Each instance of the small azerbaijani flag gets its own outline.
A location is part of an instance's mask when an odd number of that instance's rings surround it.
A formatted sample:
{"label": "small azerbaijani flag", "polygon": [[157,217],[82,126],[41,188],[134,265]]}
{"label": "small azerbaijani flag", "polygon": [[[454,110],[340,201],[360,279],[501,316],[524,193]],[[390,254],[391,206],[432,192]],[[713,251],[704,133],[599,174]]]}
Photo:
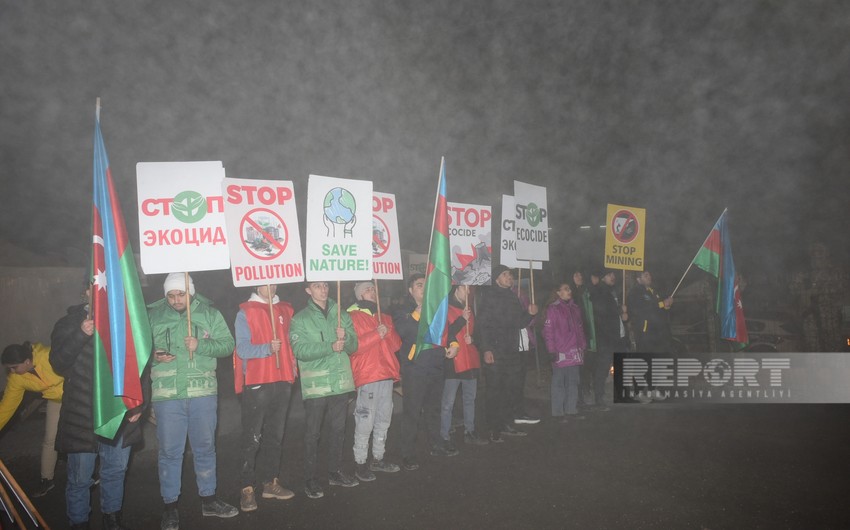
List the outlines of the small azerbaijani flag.
{"label": "small azerbaijani flag", "polygon": [[422,350],[447,345],[447,336],[448,296],[451,289],[451,264],[448,227],[449,222],[447,204],[445,161],[443,156],[441,164],[432,233],[431,236],[423,299],[415,349],[411,353],[411,358],[415,358]]}
{"label": "small azerbaijani flag", "polygon": [[109,167],[109,163],[100,126],[100,105],[98,100],[94,138],[92,272],[93,276],[92,295],[92,318],[95,324],[94,341],[93,407],[94,432],[100,436],[113,440],[127,410],[143,404],[143,398],[140,377],[150,357],[152,343],[151,332],[132,249],[129,242],[122,212]]}
{"label": "small azerbaijani flag", "polygon": [[727,210],[724,210],[694,259],[693,264],[699,268],[718,278],[718,303],[717,308],[721,321],[721,338],[739,343],[748,343],[748,334],[739,289],[739,278],[736,274],[728,231]]}

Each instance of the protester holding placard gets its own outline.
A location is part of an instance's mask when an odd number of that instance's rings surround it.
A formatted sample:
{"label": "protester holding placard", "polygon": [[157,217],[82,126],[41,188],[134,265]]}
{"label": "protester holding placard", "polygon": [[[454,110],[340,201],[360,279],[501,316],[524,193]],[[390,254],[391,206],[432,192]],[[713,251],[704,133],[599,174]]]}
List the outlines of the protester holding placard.
{"label": "protester holding placard", "polygon": [[233,354],[234,385],[236,393],[241,394],[242,428],[242,458],[241,471],[242,485],[240,507],[243,512],[257,510],[255,494],[258,452],[264,464],[259,466],[259,473],[263,478],[262,498],[288,500],[295,494],[281,485],[280,478],[283,474],[281,454],[293,383],[298,372],[289,341],[289,328],[294,311],[290,303],[278,299],[276,285],[262,285],[256,287],[248,300],[241,304],[235,321],[236,349]]}
{"label": "protester holding placard", "polygon": [[[354,292],[357,302],[347,308],[358,337],[358,348],[351,356],[351,366],[357,391],[357,400],[355,406],[354,456],[356,467],[355,476],[362,481],[375,481],[374,472],[399,472],[399,465],[384,461],[387,433],[391,423],[393,407],[393,383],[399,380],[399,363],[395,354],[401,345],[401,340],[395,329],[392,317],[378,311],[377,294],[374,283],[370,281],[355,283]],[[372,440],[372,462],[367,465],[370,436]]]}
{"label": "protester holding placard", "polygon": [[618,289],[614,287],[616,283],[616,276],[615,271],[607,269],[599,272],[600,281],[591,292],[597,343],[596,365],[594,369],[593,380],[594,400],[596,410],[603,411],[610,410],[605,401],[605,386],[613,360],[613,352],[618,351],[628,351],[627,331],[625,323],[628,319],[627,309],[620,299]]}
{"label": "protester holding placard", "polygon": [[475,401],[477,393],[477,382],[480,369],[480,354],[472,339],[475,326],[474,315],[468,303],[470,287],[464,285],[453,286],[449,296],[448,321],[448,335],[452,338],[451,346],[458,346],[458,354],[452,359],[445,359],[445,380],[442,398],[441,419],[441,436],[449,448],[453,448],[450,438],[453,410],[458,389],[461,388],[462,392],[464,430],[464,442],[473,445],[486,445],[488,441],[478,435],[475,426]]}
{"label": "protester holding placard", "polygon": [[349,356],[358,349],[358,340],[350,317],[347,312],[339,312],[338,304],[328,296],[328,283],[318,282],[306,282],[305,290],[309,297],[306,307],[293,316],[290,334],[291,345],[300,370],[302,395],[305,411],[305,493],[310,499],[322,498],[324,492],[317,478],[318,448],[324,417],[329,425],[329,444],[327,461],[329,474],[329,485],[334,486],[353,487],[359,484],[358,480],[342,470],[342,454],[349,394],[355,389]]}
{"label": "protester holding placard", "polygon": [[179,526],[178,501],[181,491],[183,459],[187,436],[191,447],[203,516],[230,518],[239,514],[237,509],[215,497],[217,485],[215,439],[217,420],[217,383],[216,372],[217,358],[232,354],[235,342],[221,314],[208,299],[196,293],[192,278],[184,273],[170,273],[164,281],[165,298],[148,305],[148,311],[154,342],[154,359],[151,371],[153,405],[157,420],[158,460],[161,495],[165,504],[161,525],[161,530],[176,530]]}

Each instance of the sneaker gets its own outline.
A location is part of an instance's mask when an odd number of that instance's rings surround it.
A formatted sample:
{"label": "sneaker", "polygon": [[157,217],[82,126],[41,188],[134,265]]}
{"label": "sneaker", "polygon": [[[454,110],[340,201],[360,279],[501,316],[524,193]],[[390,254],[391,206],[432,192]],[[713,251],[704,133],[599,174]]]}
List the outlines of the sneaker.
{"label": "sneaker", "polygon": [[433,446],[430,452],[431,456],[441,456],[450,457],[458,455],[459,451],[451,442],[447,440],[443,440],[443,441]]}
{"label": "sneaker", "polygon": [[472,432],[466,432],[464,436],[464,443],[471,445],[487,445],[489,440],[479,437],[473,430]]}
{"label": "sneaker", "polygon": [[376,476],[371,470],[368,464],[364,463],[360,464],[356,464],[355,477],[359,480],[363,482],[368,482],[376,480]]}
{"label": "sneaker", "polygon": [[348,488],[353,487],[359,485],[359,481],[354,477],[347,475],[343,471],[338,471],[329,474],[329,485],[334,486],[340,486]]}
{"label": "sneaker", "polygon": [[415,458],[411,457],[403,458],[403,468],[408,471],[414,471],[419,469],[419,465]]}
{"label": "sneaker", "polygon": [[383,460],[373,460],[369,465],[369,469],[374,472],[378,472],[393,473],[400,471],[400,467],[396,464],[387,462]]}
{"label": "sneaker", "polygon": [[540,418],[536,418],[526,415],[522,415],[515,418],[514,421],[515,424],[537,424],[541,422]]}
{"label": "sneaker", "polygon": [[515,429],[509,425],[504,425],[499,433],[506,436],[510,436],[521,437],[528,435],[526,432]]}
{"label": "sneaker", "polygon": [[46,479],[42,478],[39,485],[30,495],[31,498],[39,498],[45,496],[49,492],[55,487],[54,481],[51,479]]}
{"label": "sneaker", "polygon": [[500,433],[495,431],[490,434],[490,435],[489,439],[490,443],[503,443],[504,439],[502,438]]}
{"label": "sneaker", "polygon": [[202,515],[207,516],[223,518],[231,518],[237,516],[240,512],[234,507],[218,499],[214,499],[210,501],[202,501]]}
{"label": "sneaker", "polygon": [[115,512],[102,514],[102,524],[101,528],[104,530],[128,530],[126,526],[124,526],[122,522],[121,512],[120,510]]}
{"label": "sneaker", "polygon": [[305,484],[305,493],[308,498],[315,499],[322,498],[324,494],[321,486],[317,479],[308,479]]}
{"label": "sneaker", "polygon": [[278,478],[274,478],[271,482],[265,482],[263,485],[263,489],[262,498],[272,499],[287,500],[292,498],[295,496],[294,492],[281,486]]}
{"label": "sneaker", "polygon": [[167,509],[163,512],[161,519],[161,523],[160,530],[179,530],[179,513],[177,508]]}
{"label": "sneaker", "polygon": [[255,511],[257,508],[257,504],[255,496],[254,488],[251,486],[247,486],[241,490],[240,507],[241,511],[246,512]]}

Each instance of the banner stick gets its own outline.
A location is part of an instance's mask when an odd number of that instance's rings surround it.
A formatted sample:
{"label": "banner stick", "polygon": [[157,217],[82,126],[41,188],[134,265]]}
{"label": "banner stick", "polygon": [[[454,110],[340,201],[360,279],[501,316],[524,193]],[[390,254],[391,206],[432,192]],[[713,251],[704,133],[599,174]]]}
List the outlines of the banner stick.
{"label": "banner stick", "polygon": [[520,298],[521,296],[521,278],[522,268],[518,268],[517,271],[518,274],[517,279],[517,297]]}
{"label": "banner stick", "polygon": [[[188,272],[184,272],[185,289],[186,303],[187,325],[187,329],[188,335],[186,336],[192,337],[191,310],[190,276]],[[193,360],[193,351],[189,351],[189,361]]]}
{"label": "banner stick", "polygon": [[337,326],[339,329],[341,326],[341,281],[337,279],[337,300],[338,310],[337,315],[338,319]]}
{"label": "banner stick", "polygon": [[382,324],[382,317],[381,312],[380,297],[378,285],[378,281],[377,278],[374,282],[375,292],[376,295],[377,313],[379,325]]}
{"label": "banner stick", "polygon": [[533,260],[529,260],[529,267],[530,289],[530,296],[531,304],[535,304],[535,292],[534,287],[533,264]]}
{"label": "banner stick", "polygon": [[[267,299],[272,330],[273,336],[273,341],[278,339],[275,320],[274,316],[273,303],[271,291],[271,284],[267,284]],[[280,349],[275,355],[275,360],[276,368],[280,369]]]}
{"label": "banner stick", "polygon": [[45,528],[49,528],[49,527],[34,506],[29,498],[11,474],[1,459],[0,461],[0,475],[3,479],[12,489],[16,497],[21,503],[24,508],[31,519],[37,520],[37,524]]}

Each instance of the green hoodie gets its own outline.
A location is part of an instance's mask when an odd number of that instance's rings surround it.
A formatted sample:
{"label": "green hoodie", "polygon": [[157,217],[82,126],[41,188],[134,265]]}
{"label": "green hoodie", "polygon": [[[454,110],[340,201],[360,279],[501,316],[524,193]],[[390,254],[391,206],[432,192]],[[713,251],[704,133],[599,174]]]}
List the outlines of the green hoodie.
{"label": "green hoodie", "polygon": [[198,338],[198,346],[191,361],[184,340],[187,335],[188,327],[186,311],[179,313],[170,306],[165,298],[148,305],[148,314],[151,325],[155,350],[165,350],[176,356],[172,362],[160,363],[152,358],[151,378],[152,382],[152,402],[217,395],[216,358],[230,356],[234,349],[235,341],[220,312],[212,307],[210,301],[197,293],[191,300],[192,335]]}
{"label": "green hoodie", "polygon": [[332,345],[336,340],[337,316],[337,304],[329,298],[327,314],[310,299],[308,305],[293,317],[290,329],[290,342],[299,366],[303,399],[317,398],[351,392],[355,389],[349,356],[357,350],[358,342],[351,318],[345,310],[341,315],[341,327],[345,329],[344,350],[340,352],[333,352]]}

